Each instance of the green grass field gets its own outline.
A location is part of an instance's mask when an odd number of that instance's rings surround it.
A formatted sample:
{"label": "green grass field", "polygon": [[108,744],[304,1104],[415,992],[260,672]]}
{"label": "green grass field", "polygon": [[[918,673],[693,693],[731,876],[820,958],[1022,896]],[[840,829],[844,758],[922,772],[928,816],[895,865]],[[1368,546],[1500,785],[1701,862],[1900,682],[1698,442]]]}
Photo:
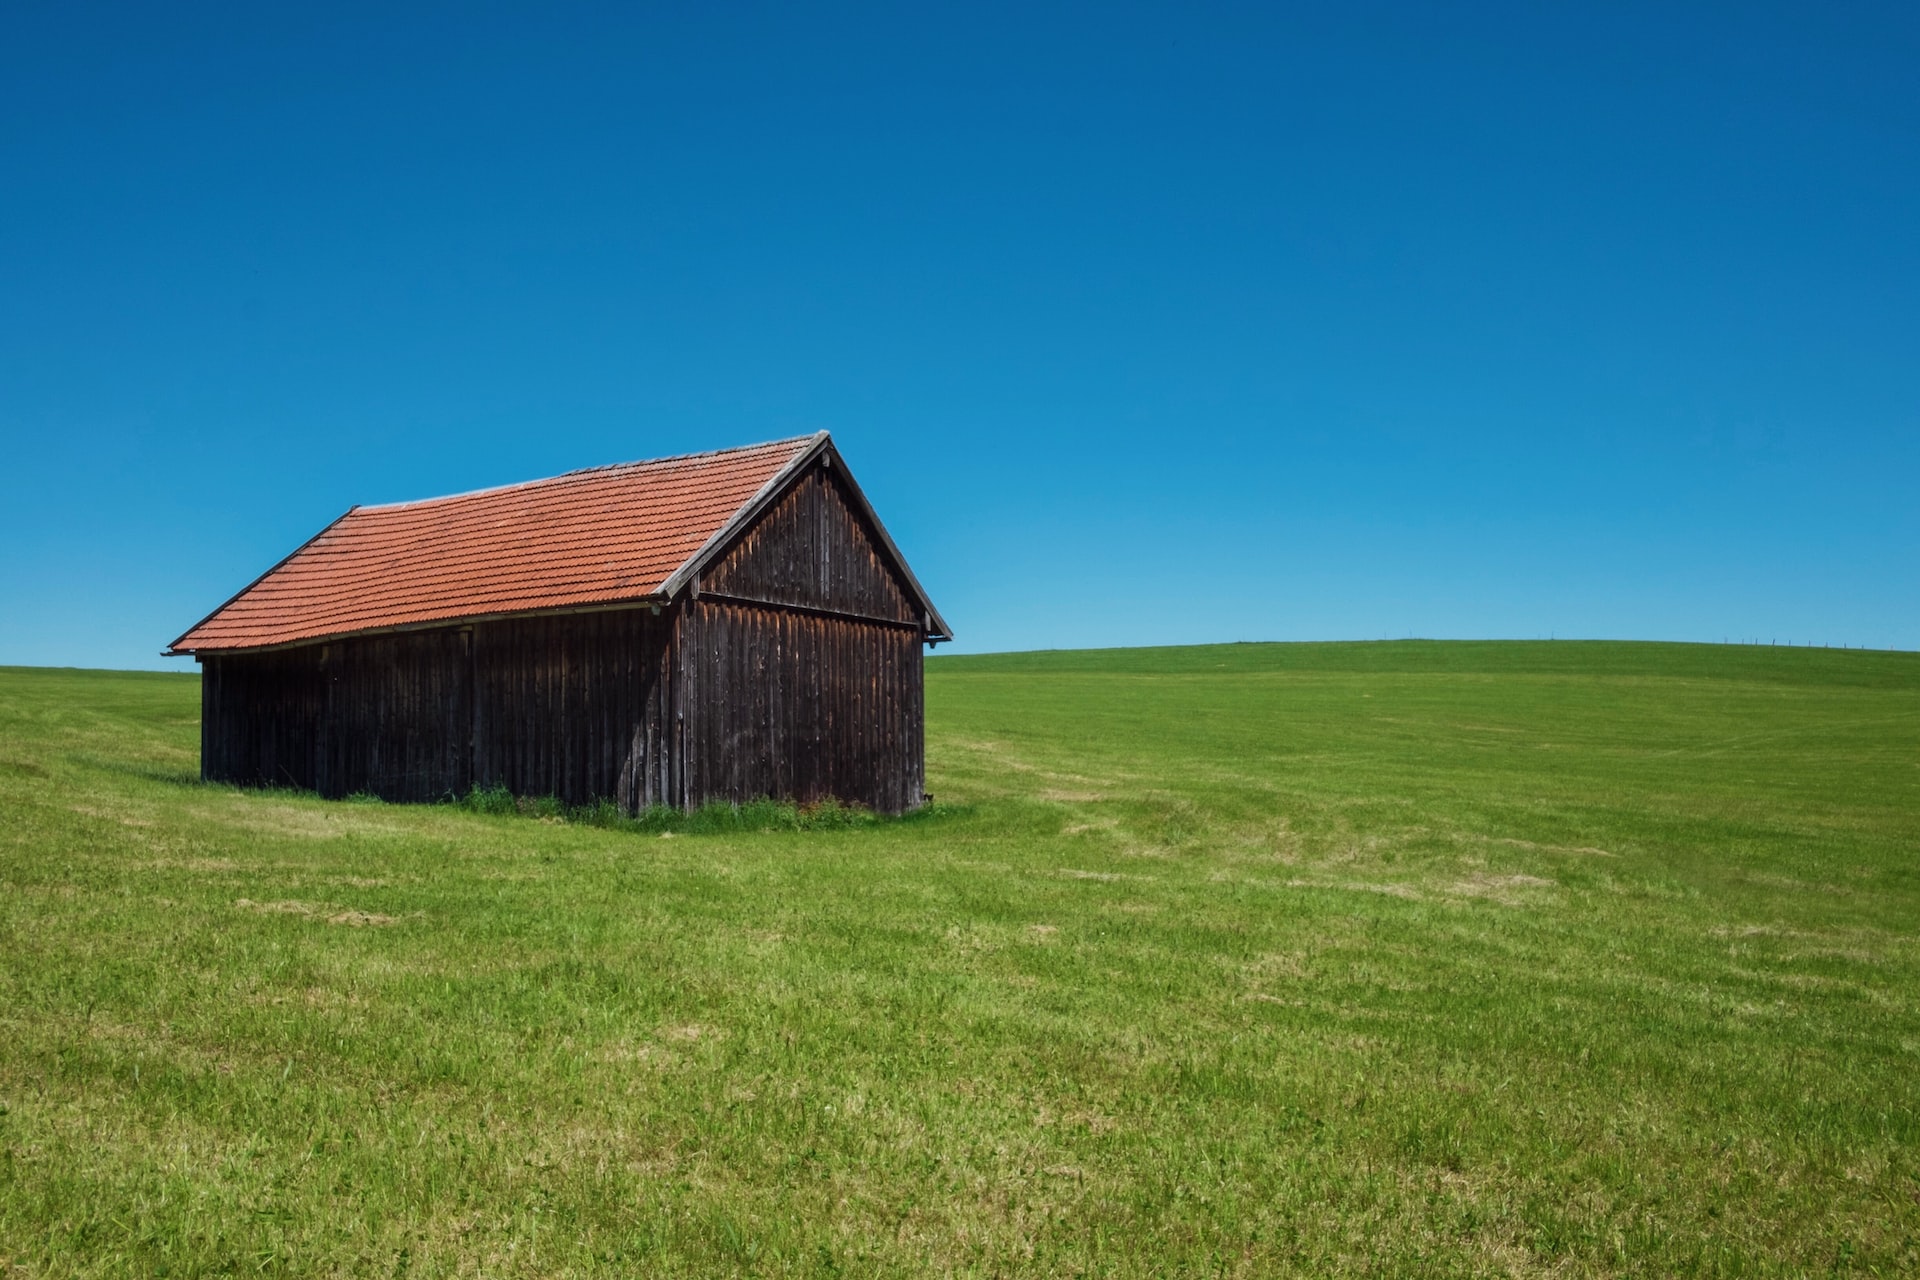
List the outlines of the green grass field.
{"label": "green grass field", "polygon": [[809,832],[643,835],[539,819],[246,792],[196,783],[198,684],[189,676],[0,670],[0,1272],[27,1275],[1703,1275],[1916,1274],[1920,1257],[1920,655],[1703,646],[1401,643],[1107,651],[934,659],[928,672],[932,809],[908,820]]}

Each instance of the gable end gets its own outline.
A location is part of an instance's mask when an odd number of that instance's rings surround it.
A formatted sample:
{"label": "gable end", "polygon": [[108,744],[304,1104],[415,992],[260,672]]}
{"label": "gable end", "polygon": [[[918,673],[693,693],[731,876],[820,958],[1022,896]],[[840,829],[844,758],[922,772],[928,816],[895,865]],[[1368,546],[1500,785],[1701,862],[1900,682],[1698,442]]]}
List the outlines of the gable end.
{"label": "gable end", "polygon": [[843,468],[835,468],[822,457],[793,479],[788,488],[699,576],[699,593],[811,609],[923,627],[928,623],[869,522],[847,494]]}

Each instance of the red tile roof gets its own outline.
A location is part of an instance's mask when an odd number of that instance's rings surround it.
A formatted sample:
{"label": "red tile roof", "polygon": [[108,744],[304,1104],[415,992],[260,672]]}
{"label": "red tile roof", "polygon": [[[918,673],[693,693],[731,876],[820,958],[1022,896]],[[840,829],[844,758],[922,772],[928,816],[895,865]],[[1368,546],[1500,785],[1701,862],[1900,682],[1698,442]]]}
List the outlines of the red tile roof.
{"label": "red tile roof", "polygon": [[823,439],[811,436],[722,451],[596,468],[497,489],[408,503],[353,508],[171,645],[175,653],[266,647],[379,629],[492,615],[640,599],[663,594],[669,579],[771,483]]}

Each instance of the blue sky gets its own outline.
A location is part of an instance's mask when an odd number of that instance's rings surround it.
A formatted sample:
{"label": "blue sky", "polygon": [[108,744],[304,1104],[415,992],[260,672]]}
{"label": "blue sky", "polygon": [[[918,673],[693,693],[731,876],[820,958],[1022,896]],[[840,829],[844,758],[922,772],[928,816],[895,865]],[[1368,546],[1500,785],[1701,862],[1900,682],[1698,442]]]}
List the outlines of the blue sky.
{"label": "blue sky", "polygon": [[830,429],[967,650],[1254,639],[1557,635],[1920,646],[1920,10],[1911,5],[1663,5],[1020,5],[420,6],[6,6],[0,35],[0,662],[165,667],[164,643],[347,506],[457,491],[609,462]]}

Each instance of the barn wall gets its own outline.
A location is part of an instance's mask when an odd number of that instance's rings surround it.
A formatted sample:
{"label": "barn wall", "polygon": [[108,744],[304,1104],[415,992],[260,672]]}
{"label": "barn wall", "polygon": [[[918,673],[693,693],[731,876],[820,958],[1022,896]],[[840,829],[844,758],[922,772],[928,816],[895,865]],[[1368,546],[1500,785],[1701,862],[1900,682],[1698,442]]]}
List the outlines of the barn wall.
{"label": "barn wall", "polygon": [[922,620],[869,523],[851,501],[836,469],[816,464],[700,577],[698,597],[682,608],[675,668],[676,714],[682,717],[684,769],[679,792],[688,803],[773,796],[809,801],[831,795],[894,814],[921,804],[924,790]]}
{"label": "barn wall", "polygon": [[472,684],[469,672],[470,636],[460,629],[447,629],[357,638],[323,645],[318,666],[325,696],[317,737],[314,789],[331,798],[366,792],[395,802],[426,802],[466,791],[471,781]]}
{"label": "barn wall", "polygon": [[765,796],[811,801],[830,795],[895,814],[920,805],[925,790],[921,638],[918,629],[796,611],[703,600],[688,604],[682,617],[676,712],[685,718],[684,794],[691,805],[713,800],[740,802]]}
{"label": "barn wall", "polygon": [[258,654],[208,655],[202,659],[202,778],[251,786],[278,786],[312,790],[316,788],[316,745],[324,704],[324,691],[319,675],[318,646]]}
{"label": "barn wall", "polygon": [[431,801],[481,785],[503,785],[518,795],[554,795],[575,804],[606,798],[630,808],[668,801],[663,669],[671,620],[635,609],[520,619],[370,637],[254,654],[208,655],[203,660],[202,774],[211,781],[299,787],[334,798],[364,792],[397,802]]}
{"label": "barn wall", "polygon": [[669,801],[666,720],[665,657],[672,619],[640,608],[615,611],[508,619],[473,626],[473,780],[484,786],[503,785],[518,795],[554,795],[572,804],[610,798],[629,810]]}
{"label": "barn wall", "polygon": [[393,801],[431,800],[466,790],[470,780],[471,679],[468,670],[468,637],[459,630],[449,629],[371,637],[260,653],[204,656],[203,665],[202,777],[239,784],[292,786],[335,798],[365,791]]}

